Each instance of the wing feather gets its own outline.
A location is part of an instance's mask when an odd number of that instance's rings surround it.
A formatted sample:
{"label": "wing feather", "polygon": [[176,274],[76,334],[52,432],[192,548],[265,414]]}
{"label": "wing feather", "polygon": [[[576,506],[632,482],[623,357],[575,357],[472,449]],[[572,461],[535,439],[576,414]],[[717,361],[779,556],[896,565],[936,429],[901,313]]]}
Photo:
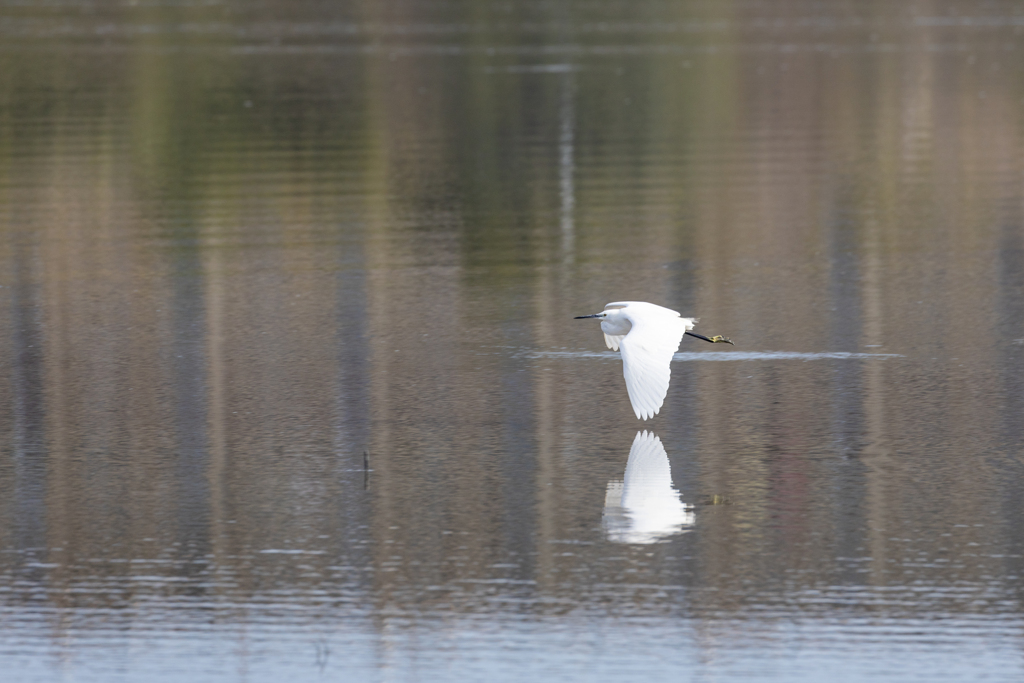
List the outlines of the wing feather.
{"label": "wing feather", "polygon": [[620,343],[625,337],[625,335],[612,335],[604,334],[605,341],[608,348],[614,351],[618,351]]}
{"label": "wing feather", "polygon": [[690,321],[667,309],[651,306],[667,312],[652,315],[653,311],[643,310],[634,315],[627,309],[625,314],[632,326],[629,333],[618,341],[623,361],[623,372],[628,394],[635,413],[639,419],[650,419],[660,411],[668,390],[671,372],[670,364]]}

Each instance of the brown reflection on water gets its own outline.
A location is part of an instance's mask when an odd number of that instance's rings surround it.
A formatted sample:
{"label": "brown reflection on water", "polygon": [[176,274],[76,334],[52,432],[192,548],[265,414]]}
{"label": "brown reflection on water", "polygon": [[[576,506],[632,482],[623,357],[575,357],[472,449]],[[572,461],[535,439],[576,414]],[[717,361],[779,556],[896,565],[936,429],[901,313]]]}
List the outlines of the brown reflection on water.
{"label": "brown reflection on water", "polygon": [[[759,4],[725,3],[726,9],[565,9],[555,16],[532,4],[500,22],[483,10],[369,4],[345,16],[270,20],[257,12],[215,21],[203,8],[152,17],[154,32],[113,11],[110,39],[94,41],[89,18],[73,24],[75,40],[23,33],[0,54],[0,167],[0,309],[8,323],[0,345],[0,582],[5,610],[60,607],[59,623],[87,607],[116,607],[129,622],[145,611],[224,609],[226,624],[245,623],[238,606],[296,604],[309,608],[283,625],[363,609],[380,629],[396,614],[612,614],[704,619],[702,636],[715,639],[717,619],[809,615],[826,620],[854,613],[896,617],[1014,612],[1021,554],[1019,489],[1021,309],[1021,42],[1016,20],[953,23],[944,3],[818,16],[798,2],[767,14]],[[677,488],[698,506],[693,530],[650,545],[609,544],[600,526],[608,481],[620,478],[636,431],[616,360],[529,352],[601,349],[597,328],[571,318],[632,297],[671,305],[750,351],[885,353],[888,357],[795,361],[677,362],[665,411],[649,425],[665,444]]]}

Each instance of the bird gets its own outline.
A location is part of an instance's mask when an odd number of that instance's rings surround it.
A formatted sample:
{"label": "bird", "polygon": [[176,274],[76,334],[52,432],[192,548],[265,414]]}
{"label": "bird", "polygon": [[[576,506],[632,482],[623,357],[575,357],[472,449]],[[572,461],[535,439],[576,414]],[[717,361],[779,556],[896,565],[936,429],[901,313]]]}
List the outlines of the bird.
{"label": "bird", "polygon": [[683,318],[678,312],[652,303],[633,301],[623,301],[608,303],[601,313],[575,317],[575,319],[600,319],[607,347],[613,351],[620,350],[623,363],[623,373],[630,401],[637,418],[645,420],[652,418],[660,411],[668,390],[670,379],[670,363],[684,335],[690,335],[708,342],[734,344],[730,340],[720,335],[709,337],[690,331],[699,320],[695,318]]}

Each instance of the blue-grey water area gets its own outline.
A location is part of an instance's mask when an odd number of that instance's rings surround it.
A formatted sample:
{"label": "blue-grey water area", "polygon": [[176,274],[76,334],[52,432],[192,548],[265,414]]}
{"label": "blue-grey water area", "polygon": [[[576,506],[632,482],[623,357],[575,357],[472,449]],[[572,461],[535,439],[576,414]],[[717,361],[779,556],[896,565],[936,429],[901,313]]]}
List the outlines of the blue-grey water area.
{"label": "blue-grey water area", "polygon": [[[1021,681],[1024,671],[1024,8],[1018,2],[812,2],[605,0],[498,2],[0,1],[0,668],[5,682],[542,681]],[[647,300],[701,319],[695,331],[731,337],[734,347],[683,338],[662,413],[643,423],[631,411],[618,354],[607,350],[595,320],[573,320],[619,300]]]}

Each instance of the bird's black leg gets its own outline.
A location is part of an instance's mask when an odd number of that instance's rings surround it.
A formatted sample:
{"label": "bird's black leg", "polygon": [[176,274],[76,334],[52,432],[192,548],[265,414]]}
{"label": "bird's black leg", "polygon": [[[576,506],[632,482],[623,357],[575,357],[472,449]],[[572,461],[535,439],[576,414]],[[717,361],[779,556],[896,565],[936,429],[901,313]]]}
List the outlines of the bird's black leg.
{"label": "bird's black leg", "polygon": [[734,345],[732,341],[720,335],[716,335],[710,338],[700,334],[688,331],[686,331],[685,334],[701,339],[710,343],[727,343],[731,345]]}

